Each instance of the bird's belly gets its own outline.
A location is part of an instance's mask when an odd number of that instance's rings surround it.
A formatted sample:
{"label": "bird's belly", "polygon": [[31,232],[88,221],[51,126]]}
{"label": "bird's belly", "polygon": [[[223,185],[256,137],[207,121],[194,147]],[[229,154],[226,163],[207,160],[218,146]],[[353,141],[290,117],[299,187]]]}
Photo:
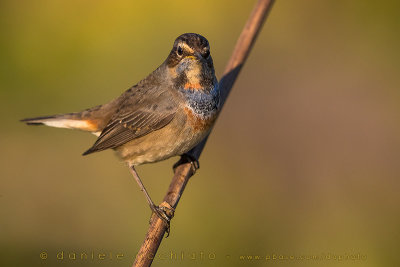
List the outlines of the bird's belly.
{"label": "bird's belly", "polygon": [[212,124],[206,124],[199,126],[199,123],[186,114],[182,116],[175,117],[168,125],[145,136],[133,140],[117,148],[116,149],[117,153],[122,159],[130,164],[135,165],[160,161],[171,157],[181,155],[187,152],[200,142],[209,133]]}

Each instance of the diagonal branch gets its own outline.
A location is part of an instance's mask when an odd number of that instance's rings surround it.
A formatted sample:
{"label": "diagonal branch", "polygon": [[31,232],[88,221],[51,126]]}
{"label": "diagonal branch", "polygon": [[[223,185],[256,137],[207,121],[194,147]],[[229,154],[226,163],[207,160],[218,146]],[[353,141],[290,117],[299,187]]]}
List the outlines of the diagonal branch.
{"label": "diagonal branch", "polygon": [[[226,67],[222,78],[219,85],[221,92],[221,107],[223,106],[246,59],[250,52],[252,47],[274,1],[272,0],[259,0],[256,4],[237,42],[231,57]],[[144,241],[137,255],[133,266],[150,266],[155,256],[159,246],[166,231],[166,226],[162,220],[153,214],[149,228]],[[185,163],[180,165],[175,169],[175,173],[163,201],[162,206],[175,209],[189,179],[194,173],[190,163]],[[206,143],[207,137],[189,153],[193,156],[198,159]]]}

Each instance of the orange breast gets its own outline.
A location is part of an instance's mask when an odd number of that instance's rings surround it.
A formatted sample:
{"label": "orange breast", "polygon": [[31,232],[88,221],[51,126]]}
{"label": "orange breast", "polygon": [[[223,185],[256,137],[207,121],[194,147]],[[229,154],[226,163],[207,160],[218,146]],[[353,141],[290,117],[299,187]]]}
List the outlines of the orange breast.
{"label": "orange breast", "polygon": [[185,107],[184,110],[187,116],[189,124],[191,125],[194,131],[205,131],[209,129],[213,124],[214,123],[216,118],[216,114],[214,114],[205,118],[202,117],[193,112],[194,111],[187,107]]}

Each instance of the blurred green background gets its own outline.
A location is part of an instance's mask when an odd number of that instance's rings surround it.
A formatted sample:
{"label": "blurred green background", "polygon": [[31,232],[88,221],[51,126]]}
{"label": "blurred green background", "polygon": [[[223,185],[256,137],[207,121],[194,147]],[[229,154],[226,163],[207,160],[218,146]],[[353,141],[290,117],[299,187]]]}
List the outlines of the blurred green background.
{"label": "blurred green background", "polygon": [[[153,266],[275,266],[395,266],[399,264],[400,230],[400,163],[400,104],[399,1],[352,1],[286,0],[276,2],[227,102],[201,158],[201,169],[189,182],[172,223],[171,236],[163,241]],[[84,132],[42,127],[28,127],[17,120],[22,118],[81,110],[111,100],[152,71],[166,58],[176,37],[184,32],[196,32],[208,37],[219,79],[255,1],[51,1],[4,1],[0,2],[1,105],[0,158],[0,266],[130,266],[147,230],[150,211],[141,192],[124,165],[109,151],[84,157],[80,154],[91,146],[96,137]],[[170,182],[174,160],[142,166],[138,170],[155,201],[160,202]],[[363,259],[321,260],[265,260],[273,254],[303,256],[359,256]],[[113,254],[111,260],[70,260],[69,253]],[[63,261],[56,258],[59,252],[65,252]],[[48,253],[48,259],[39,259],[42,252]],[[125,254],[122,260],[115,259],[117,253]],[[259,255],[261,260],[247,258]]]}

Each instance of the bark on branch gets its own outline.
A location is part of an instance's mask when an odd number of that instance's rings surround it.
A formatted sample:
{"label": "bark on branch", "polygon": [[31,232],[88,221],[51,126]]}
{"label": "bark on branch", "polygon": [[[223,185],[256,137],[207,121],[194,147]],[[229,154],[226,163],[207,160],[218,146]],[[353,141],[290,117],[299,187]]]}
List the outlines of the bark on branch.
{"label": "bark on branch", "polygon": [[[245,26],[240,35],[230,59],[225,69],[223,76],[220,81],[221,99],[221,107],[223,106],[246,59],[249,54],[263,23],[266,18],[274,0],[259,0],[256,4]],[[162,220],[153,214],[149,228],[144,241],[137,255],[133,266],[150,266],[166,231],[166,227]],[[190,177],[194,174],[190,163],[180,164],[175,170],[175,173],[161,205],[169,208],[171,207],[175,209]],[[206,138],[189,153],[198,159],[208,139]]]}

